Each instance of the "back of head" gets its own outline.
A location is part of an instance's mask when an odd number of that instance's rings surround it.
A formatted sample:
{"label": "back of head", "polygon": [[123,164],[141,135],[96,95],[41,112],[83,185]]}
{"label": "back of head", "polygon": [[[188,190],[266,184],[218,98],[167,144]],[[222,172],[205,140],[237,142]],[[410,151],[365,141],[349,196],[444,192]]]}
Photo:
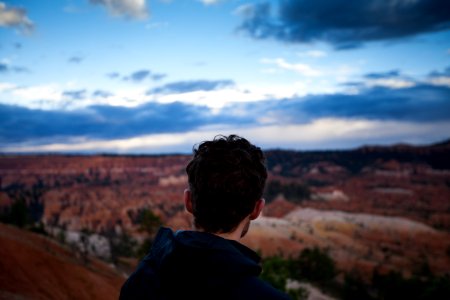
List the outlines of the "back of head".
{"label": "back of head", "polygon": [[194,218],[196,226],[208,232],[215,233],[225,233],[233,231],[245,217],[249,215],[253,210],[257,201],[261,198],[267,176],[267,172],[264,163],[264,155],[260,148],[253,145],[245,139],[235,135],[227,136],[217,136],[214,140],[201,143],[194,151],[194,156],[186,168],[191,192]]}

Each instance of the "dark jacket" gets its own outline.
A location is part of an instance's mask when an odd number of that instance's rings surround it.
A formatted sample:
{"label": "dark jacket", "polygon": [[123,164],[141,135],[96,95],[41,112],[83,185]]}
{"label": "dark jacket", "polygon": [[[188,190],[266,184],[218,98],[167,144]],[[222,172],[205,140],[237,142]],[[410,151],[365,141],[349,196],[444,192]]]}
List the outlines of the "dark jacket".
{"label": "dark jacket", "polygon": [[261,268],[259,264],[260,258],[256,253],[238,242],[225,239],[209,233],[193,231],[179,231],[175,233],[167,228],[161,228],[156,237],[151,250],[141,262],[135,272],[130,276],[121,289],[120,300],[137,299],[167,300],[177,299],[240,300],[238,299],[289,300],[287,296],[258,278]]}

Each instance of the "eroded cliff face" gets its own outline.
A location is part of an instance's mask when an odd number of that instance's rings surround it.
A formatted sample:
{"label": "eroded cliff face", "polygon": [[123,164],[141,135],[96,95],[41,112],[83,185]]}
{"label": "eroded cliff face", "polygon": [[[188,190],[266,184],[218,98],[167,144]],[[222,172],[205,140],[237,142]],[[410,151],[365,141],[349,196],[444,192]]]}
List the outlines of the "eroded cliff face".
{"label": "eroded cliff face", "polygon": [[[0,199],[4,207],[10,204],[14,197],[18,197],[22,194],[31,194],[38,182],[42,187],[43,193],[38,200],[43,208],[42,220],[45,224],[63,227],[68,230],[78,231],[84,228],[97,232],[103,232],[114,229],[118,226],[132,232],[136,231],[136,226],[131,217],[135,211],[144,208],[150,209],[165,222],[183,210],[182,194],[187,182],[184,169],[189,157],[185,156],[139,157],[118,157],[96,156],[91,157],[59,156],[22,156],[0,158],[0,171],[2,191]],[[26,201],[32,201],[31,197]]]}
{"label": "eroded cliff face", "polygon": [[355,274],[369,282],[374,271],[383,274],[393,271],[400,271],[405,277],[409,277],[420,272],[420,268],[426,264],[430,269],[432,273],[442,275],[449,271],[450,264],[450,258],[448,254],[450,247],[450,234],[432,228],[427,225],[401,217],[378,216],[370,214],[320,210],[309,208],[297,208],[281,218],[262,217],[253,222],[248,235],[243,239],[243,243],[254,249],[259,249],[265,257],[274,255],[297,256],[300,251],[306,248],[316,247],[326,250],[336,263],[339,270]]}

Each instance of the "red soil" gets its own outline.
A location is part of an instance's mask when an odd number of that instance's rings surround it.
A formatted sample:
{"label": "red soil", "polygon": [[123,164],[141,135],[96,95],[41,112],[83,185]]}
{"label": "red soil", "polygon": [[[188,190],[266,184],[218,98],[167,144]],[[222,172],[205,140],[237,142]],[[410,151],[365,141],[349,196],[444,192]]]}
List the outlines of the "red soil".
{"label": "red soil", "polygon": [[124,281],[124,277],[106,264],[95,259],[91,259],[87,265],[83,265],[79,259],[70,251],[62,247],[48,238],[0,223],[0,299],[118,299],[120,288]]}

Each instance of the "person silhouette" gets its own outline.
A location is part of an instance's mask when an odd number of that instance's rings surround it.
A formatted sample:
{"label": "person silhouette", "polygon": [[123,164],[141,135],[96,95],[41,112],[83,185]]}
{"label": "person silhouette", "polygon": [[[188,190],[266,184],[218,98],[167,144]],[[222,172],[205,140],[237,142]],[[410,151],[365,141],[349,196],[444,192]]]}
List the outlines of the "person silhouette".
{"label": "person silhouette", "polygon": [[249,229],[251,221],[259,216],[264,206],[265,202],[262,196],[267,176],[264,155],[260,148],[252,144],[244,138],[235,135],[217,136],[212,140],[203,142],[193,149],[194,155],[186,168],[189,186],[184,192],[185,209],[194,216],[194,229],[174,232],[168,228],[160,228],[150,251],[122,287],[119,300],[138,299],[213,299],[232,300],[249,299],[286,300],[290,298],[258,277],[261,272],[260,258],[256,253],[239,242]]}

